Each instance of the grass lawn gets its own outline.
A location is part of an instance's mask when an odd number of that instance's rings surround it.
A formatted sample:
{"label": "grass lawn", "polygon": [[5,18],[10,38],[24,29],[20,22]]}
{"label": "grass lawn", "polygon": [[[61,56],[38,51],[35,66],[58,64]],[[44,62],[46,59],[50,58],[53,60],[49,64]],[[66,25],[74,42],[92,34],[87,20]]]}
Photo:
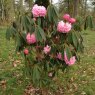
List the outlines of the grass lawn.
{"label": "grass lawn", "polygon": [[[61,78],[57,79],[55,85],[57,85],[52,87],[54,92],[52,92],[57,94],[50,94],[53,95],[95,95],[95,31],[91,31],[87,30],[89,31],[83,31],[82,34],[84,38],[84,48],[85,46],[84,54],[81,54],[81,58],[80,62],[76,63],[75,65],[68,68],[69,69],[65,71],[64,74],[61,74],[60,72],[59,77]],[[23,65],[23,61],[20,55],[20,54],[15,55],[15,45],[14,41],[10,40],[10,42],[6,41],[5,36],[5,28],[0,28],[0,95],[24,95],[24,91],[26,87],[29,83],[28,81],[24,79],[24,77],[22,73]],[[48,95],[50,95],[49,93]]]}

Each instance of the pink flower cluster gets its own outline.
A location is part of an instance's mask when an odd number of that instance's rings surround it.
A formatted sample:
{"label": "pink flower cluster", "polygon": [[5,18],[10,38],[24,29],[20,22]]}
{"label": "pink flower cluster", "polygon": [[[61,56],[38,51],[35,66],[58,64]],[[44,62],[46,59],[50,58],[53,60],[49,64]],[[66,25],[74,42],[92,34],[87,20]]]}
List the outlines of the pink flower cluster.
{"label": "pink flower cluster", "polygon": [[51,51],[51,47],[47,45],[43,48],[45,49],[43,50],[45,54],[47,54]]}
{"label": "pink flower cluster", "polygon": [[[74,64],[76,60],[75,57],[76,56],[71,57],[69,61],[66,54],[66,51],[64,54],[64,60],[66,64],[70,66]],[[58,53],[57,54],[57,59],[62,60],[63,60],[62,55],[60,52]]]}
{"label": "pink flower cluster", "polygon": [[72,26],[71,24],[75,23],[76,21],[76,19],[75,18],[71,18],[69,14],[65,14],[63,17],[63,18],[66,22],[66,23],[62,21],[59,22],[57,26],[57,31],[63,33],[67,33],[71,30]]}
{"label": "pink flower cluster", "polygon": [[63,21],[60,21],[57,26],[57,31],[63,33],[67,33],[71,30],[71,26],[72,27],[70,23],[66,22],[65,24]]}
{"label": "pink flower cluster", "polygon": [[36,4],[35,4],[32,9],[33,17],[45,17],[47,12],[46,8],[43,6],[39,6]]}
{"label": "pink flower cluster", "polygon": [[75,18],[71,18],[69,14],[65,14],[63,17],[63,19],[67,21],[72,24],[76,22],[76,19]]}
{"label": "pink flower cluster", "polygon": [[36,43],[36,37],[34,33],[32,34],[28,33],[26,37],[26,39],[28,44],[32,44]]}
{"label": "pink flower cluster", "polygon": [[57,57],[56,58],[60,60],[64,60],[62,59],[62,55],[59,51],[59,53],[57,53]]}
{"label": "pink flower cluster", "polygon": [[74,64],[76,61],[75,56],[71,57],[69,61],[66,54],[66,51],[64,54],[64,60],[66,64],[70,66]]}

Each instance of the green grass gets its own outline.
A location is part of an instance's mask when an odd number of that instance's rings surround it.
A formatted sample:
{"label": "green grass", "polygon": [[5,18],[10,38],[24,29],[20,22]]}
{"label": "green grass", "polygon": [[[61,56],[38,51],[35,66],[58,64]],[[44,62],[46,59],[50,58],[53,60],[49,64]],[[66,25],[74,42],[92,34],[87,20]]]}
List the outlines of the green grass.
{"label": "green grass", "polygon": [[[54,89],[54,93],[59,93],[55,95],[95,95],[95,32],[93,31],[89,31],[89,30],[87,31],[83,31],[82,33],[84,40],[84,48],[85,46],[84,54],[81,54],[81,58],[80,62],[76,63],[75,65],[70,67],[62,74],[60,73],[58,76],[61,78],[55,79],[56,83],[55,86],[51,87]],[[22,69],[23,65],[23,61],[19,54],[16,55],[15,52],[15,44],[13,40],[11,38],[10,42],[6,41],[5,36],[5,28],[0,28],[0,82],[1,84],[1,81],[6,80],[5,87],[3,87],[0,83],[0,91],[0,95],[23,95],[24,91],[24,90],[29,83],[23,78]],[[13,63],[16,63],[17,65],[17,67],[13,67]]]}
{"label": "green grass", "polygon": [[[6,83],[4,88],[3,85],[0,84],[0,95],[24,95],[22,94],[24,91],[23,92],[25,85],[20,83],[23,81],[24,81],[22,77],[22,65],[24,64],[21,64],[22,60],[19,54],[16,55],[15,52],[15,44],[12,40],[11,38],[10,42],[6,40],[5,35],[5,33],[6,29],[4,29],[0,28],[0,82],[4,80],[6,80]],[[17,67],[14,67],[13,65],[14,63],[17,64]],[[6,90],[5,88],[6,86]]]}

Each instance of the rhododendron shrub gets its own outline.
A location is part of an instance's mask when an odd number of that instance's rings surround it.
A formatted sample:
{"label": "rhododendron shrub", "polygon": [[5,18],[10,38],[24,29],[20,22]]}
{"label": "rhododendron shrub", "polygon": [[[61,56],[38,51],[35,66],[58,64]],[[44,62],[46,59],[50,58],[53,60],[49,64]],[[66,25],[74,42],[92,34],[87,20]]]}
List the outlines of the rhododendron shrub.
{"label": "rhododendron shrub", "polygon": [[6,36],[9,41],[11,36],[15,41],[16,39],[16,51],[23,53],[25,61],[24,67],[27,72],[26,75],[31,79],[34,86],[40,87],[44,85],[45,86],[51,82],[49,81],[53,79],[52,78],[56,76],[56,73],[60,70],[64,72],[65,69],[70,66],[74,65],[79,58],[78,52],[82,52],[83,50],[83,43],[82,45],[83,40],[81,35],[80,32],[76,31],[75,30],[73,26],[76,24],[77,20],[74,18],[73,18],[68,14],[63,15],[63,16],[60,21],[60,19],[58,15],[58,12],[55,6],[51,4],[49,5],[47,9],[43,6],[39,6],[37,5],[38,4],[34,5],[31,11],[31,16],[30,14],[26,14],[19,17],[15,22],[15,26],[13,25],[12,25],[7,29]]}

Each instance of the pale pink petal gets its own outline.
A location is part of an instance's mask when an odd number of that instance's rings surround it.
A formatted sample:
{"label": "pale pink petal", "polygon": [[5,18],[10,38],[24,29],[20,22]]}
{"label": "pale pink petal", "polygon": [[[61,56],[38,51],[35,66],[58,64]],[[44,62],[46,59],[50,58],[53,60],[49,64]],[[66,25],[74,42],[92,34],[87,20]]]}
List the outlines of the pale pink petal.
{"label": "pale pink petal", "polygon": [[57,53],[57,59],[62,60],[62,55],[59,51],[59,53]]}
{"label": "pale pink petal", "polygon": [[60,21],[57,26],[57,31],[63,33],[67,33],[71,30],[71,26],[72,27],[70,23],[66,22],[65,24],[63,21]]}
{"label": "pale pink petal", "polygon": [[48,46],[44,47],[44,50],[43,50],[45,54],[47,54],[51,51],[51,47],[47,45]]}
{"label": "pale pink petal", "polygon": [[36,38],[34,33],[32,34],[28,33],[26,37],[27,43],[30,44],[36,43]]}

